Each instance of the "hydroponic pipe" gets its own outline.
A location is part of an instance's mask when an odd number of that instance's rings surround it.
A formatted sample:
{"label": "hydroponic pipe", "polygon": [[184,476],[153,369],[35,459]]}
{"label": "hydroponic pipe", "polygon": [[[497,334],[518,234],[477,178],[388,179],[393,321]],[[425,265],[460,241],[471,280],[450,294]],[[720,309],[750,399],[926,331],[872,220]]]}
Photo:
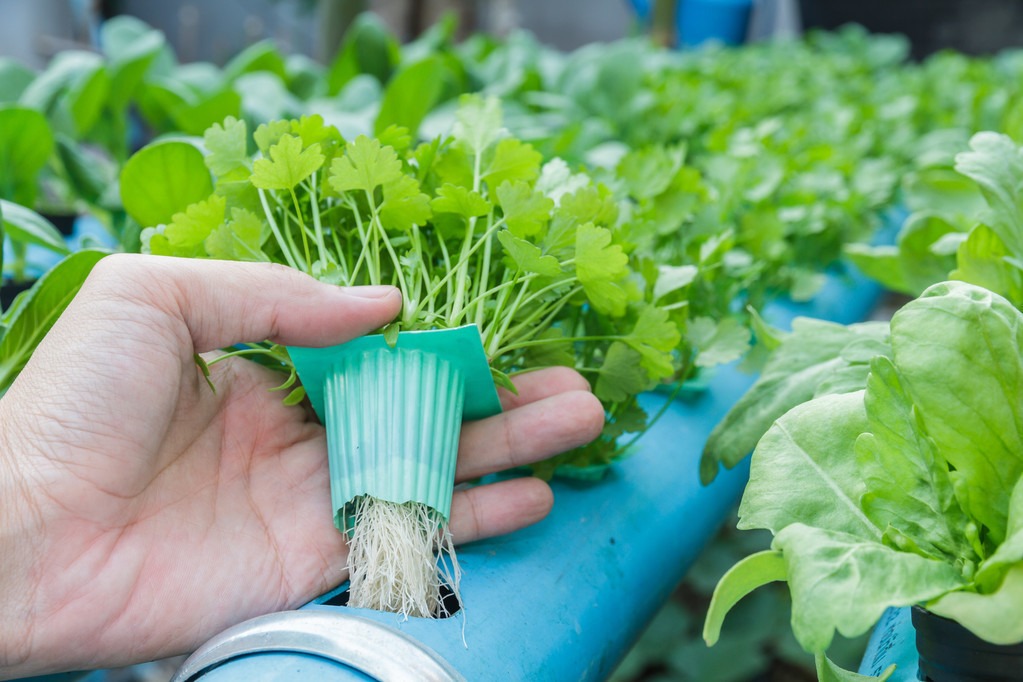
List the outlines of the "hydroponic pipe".
{"label": "hydroponic pipe", "polygon": [[[638,444],[634,455],[616,465],[599,485],[554,481],[555,507],[546,521],[510,535],[461,547],[463,611],[446,620],[403,619],[395,615],[331,605],[337,594],[328,594],[298,612],[271,615],[228,631],[197,652],[179,671],[176,681],[230,682],[253,679],[424,679],[595,680],[607,677],[660,608],[736,502],[747,480],[748,461],[731,471],[722,472],[709,488],[700,485],[698,461],[708,434],[754,379],[728,366],[714,373],[707,391],[686,402],[676,401]],[[866,318],[878,298],[879,288],[858,275],[832,276],[813,304],[799,305],[780,303],[770,307],[768,318],[786,327],[797,314],[848,323]],[[641,397],[646,410],[658,410],[665,396],[651,394]]]}

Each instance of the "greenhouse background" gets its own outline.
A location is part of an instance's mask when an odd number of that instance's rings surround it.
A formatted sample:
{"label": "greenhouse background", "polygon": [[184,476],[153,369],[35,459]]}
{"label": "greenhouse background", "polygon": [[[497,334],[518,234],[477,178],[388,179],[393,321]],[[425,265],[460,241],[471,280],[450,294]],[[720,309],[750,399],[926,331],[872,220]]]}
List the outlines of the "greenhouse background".
{"label": "greenhouse background", "polygon": [[[485,351],[484,384],[506,388],[533,369],[564,364],[583,374],[605,410],[605,428],[593,443],[483,482],[534,475],[552,484],[552,515],[535,526],[459,548],[463,589],[450,618],[425,619],[348,606],[348,582],[283,616],[223,634],[198,651],[115,669],[56,672],[45,680],[428,679],[482,679],[756,682],[856,680],[967,679],[960,663],[991,667],[992,681],[1023,678],[1023,350],[1023,3],[1011,0],[239,0],[212,3],[133,0],[0,0],[0,210],[4,253],[0,326],[0,397],[8,390],[96,263],[116,252],[218,260],[279,262],[332,284],[398,284],[406,301],[427,300],[380,330],[391,349],[402,335],[477,324]],[[285,404],[301,402],[314,381],[300,351],[257,339],[224,349],[282,373]],[[968,639],[949,646],[920,615],[957,627]],[[307,394],[334,442],[321,387]],[[339,642],[354,637],[383,643],[372,653]],[[194,356],[207,381],[215,361]],[[464,298],[449,282],[472,280]]]}

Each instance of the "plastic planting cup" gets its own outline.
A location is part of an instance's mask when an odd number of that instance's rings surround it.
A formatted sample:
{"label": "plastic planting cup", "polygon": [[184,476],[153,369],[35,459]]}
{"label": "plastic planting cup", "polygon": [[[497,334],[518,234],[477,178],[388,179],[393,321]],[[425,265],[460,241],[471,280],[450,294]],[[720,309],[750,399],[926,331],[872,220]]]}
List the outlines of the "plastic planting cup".
{"label": "plastic planting cup", "polygon": [[739,45],[745,41],[753,4],[753,0],[680,0],[677,12],[677,27],[680,46],[693,47],[712,41],[730,45]]}
{"label": "plastic planting cup", "polygon": [[288,349],[314,409],[326,428],[334,524],[344,532],[345,509],[356,497],[367,495],[399,504],[412,501],[424,503],[449,519],[460,428],[463,419],[479,419],[502,411],[477,326],[471,325],[454,329],[400,333],[393,348],[378,334],[328,348],[292,347]]}

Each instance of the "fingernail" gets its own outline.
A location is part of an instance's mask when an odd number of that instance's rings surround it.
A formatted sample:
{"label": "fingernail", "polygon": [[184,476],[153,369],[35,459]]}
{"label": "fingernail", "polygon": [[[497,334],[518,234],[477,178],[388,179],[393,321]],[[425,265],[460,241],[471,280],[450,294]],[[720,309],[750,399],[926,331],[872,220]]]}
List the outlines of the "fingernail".
{"label": "fingernail", "polygon": [[342,287],[342,291],[346,295],[362,298],[373,299],[379,299],[387,297],[398,291],[396,287],[385,285],[368,285],[366,286]]}

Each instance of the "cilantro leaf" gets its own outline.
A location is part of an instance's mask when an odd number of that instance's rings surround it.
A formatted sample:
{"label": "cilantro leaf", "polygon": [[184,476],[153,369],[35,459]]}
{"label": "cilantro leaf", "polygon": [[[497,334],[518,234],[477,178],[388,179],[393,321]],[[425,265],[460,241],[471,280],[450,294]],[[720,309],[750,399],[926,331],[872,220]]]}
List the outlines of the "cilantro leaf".
{"label": "cilantro leaf", "polygon": [[155,255],[201,258],[206,255],[203,245],[208,236],[223,223],[226,209],[226,199],[214,193],[205,200],[192,204],[183,212],[174,214],[169,224],[146,229],[142,237],[144,246],[148,244],[146,251]]}
{"label": "cilantro leaf", "polygon": [[299,137],[288,134],[281,137],[278,143],[271,147],[269,151],[270,159],[262,158],[254,162],[251,181],[254,186],[261,189],[288,190],[293,188],[318,170],[323,164],[325,160],[318,143],[303,150],[302,141]]}
{"label": "cilantro leaf", "polygon": [[718,322],[706,317],[701,317],[692,320],[689,325],[688,337],[693,346],[699,350],[694,364],[700,367],[709,367],[730,362],[740,358],[749,348],[752,337],[749,329],[738,319],[730,317]]}
{"label": "cilantro leaf", "polygon": [[204,144],[209,153],[205,156],[205,162],[210,171],[219,178],[235,179],[247,176],[249,167],[249,159],[246,140],[247,136],[247,127],[245,121],[229,116],[221,123],[216,123],[206,130],[204,136]]}
{"label": "cilantro leaf", "polygon": [[609,348],[600,369],[594,392],[600,400],[610,402],[620,402],[647,389],[650,383],[642,366],[642,357],[640,353],[622,342],[613,342]]}
{"label": "cilantro leaf", "polygon": [[291,123],[286,120],[276,120],[268,123],[261,124],[253,134],[253,138],[256,143],[259,150],[264,156],[269,154],[270,148],[280,140],[280,138],[289,133],[292,129]]}
{"label": "cilantro leaf", "polygon": [[538,177],[543,156],[530,145],[513,138],[501,140],[496,146],[493,158],[482,175],[482,180],[492,188],[499,187],[503,182],[516,180],[531,182]]}
{"label": "cilantro leaf", "polygon": [[676,325],[670,321],[668,311],[652,306],[647,306],[642,311],[632,331],[624,340],[630,346],[642,355],[642,364],[651,378],[656,379],[670,376],[674,371],[671,352],[677,347],[681,339],[681,335]]}
{"label": "cilantro leaf", "polygon": [[466,219],[486,215],[492,210],[492,205],[482,195],[468,188],[451,184],[446,184],[437,189],[437,197],[430,203],[435,213],[454,213],[460,215]]}
{"label": "cilantro leaf", "polygon": [[204,245],[207,254],[214,259],[266,262],[270,260],[261,249],[269,234],[269,230],[265,223],[254,213],[244,208],[232,208],[231,213],[231,220],[216,227],[205,240]]}
{"label": "cilantro leaf", "polygon": [[424,225],[432,216],[432,212],[429,197],[420,191],[419,183],[411,176],[401,175],[398,179],[384,185],[383,192],[384,200],[380,210],[380,217],[385,227],[405,231],[410,230],[413,225]]}
{"label": "cilantro leaf", "polygon": [[456,116],[457,120],[452,131],[453,138],[472,155],[480,156],[497,140],[502,131],[502,114],[499,100],[495,97],[483,98],[477,95],[463,96]]}
{"label": "cilantro leaf", "polygon": [[523,238],[528,236],[541,235],[549,220],[554,206],[553,200],[538,192],[533,191],[526,182],[510,182],[506,181],[497,188],[497,194],[509,231],[517,237]]}
{"label": "cilantro leaf", "polygon": [[624,315],[627,299],[625,290],[615,282],[628,274],[628,259],[619,244],[612,244],[612,236],[610,230],[588,223],[579,227],[576,236],[576,252],[575,263],[577,276],[594,308],[601,312],[614,316]]}
{"label": "cilantro leaf", "polygon": [[497,236],[509,257],[519,269],[525,272],[537,273],[549,277],[555,277],[563,272],[559,262],[552,256],[543,254],[539,247],[523,239],[517,237],[507,230],[500,230]]}
{"label": "cilantro leaf", "polygon": [[360,135],[355,141],[347,143],[345,155],[334,160],[331,167],[330,184],[337,192],[347,192],[361,190],[372,192],[381,185],[396,182],[403,176],[402,165],[393,148],[381,145],[379,141]]}

